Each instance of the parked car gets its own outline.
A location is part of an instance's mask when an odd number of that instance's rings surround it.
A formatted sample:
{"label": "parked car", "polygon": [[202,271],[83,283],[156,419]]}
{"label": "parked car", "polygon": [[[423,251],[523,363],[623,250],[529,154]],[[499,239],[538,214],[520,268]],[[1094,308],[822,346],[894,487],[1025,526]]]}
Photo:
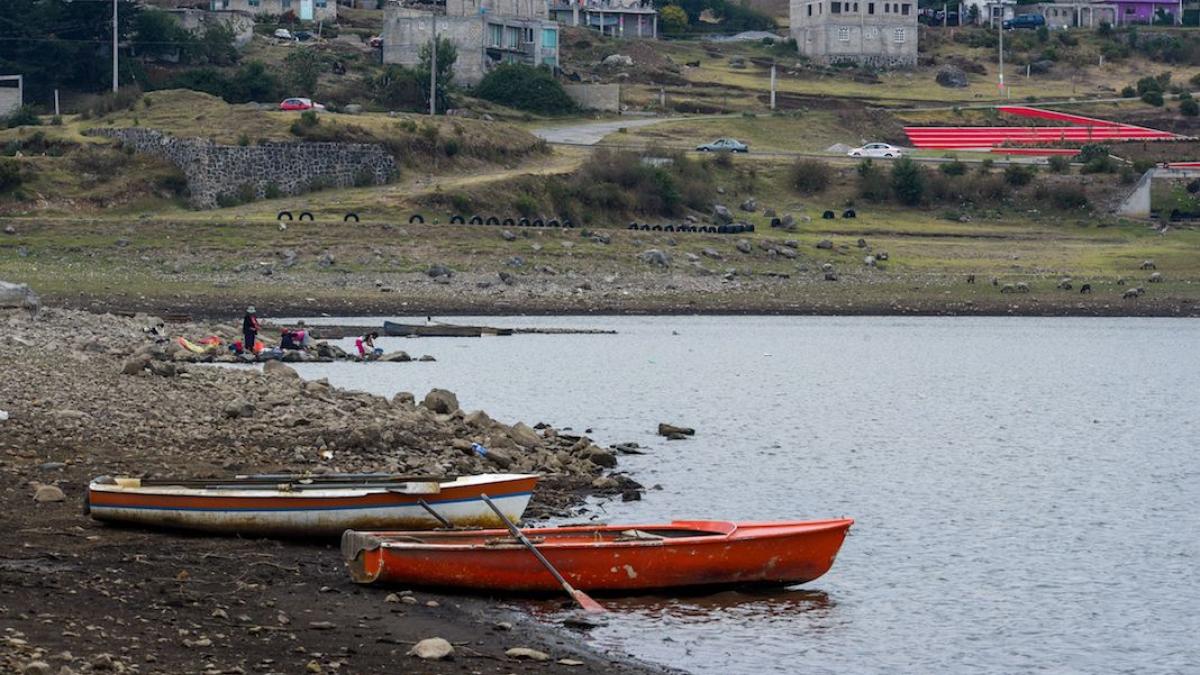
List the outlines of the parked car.
{"label": "parked car", "polygon": [[1002,22],[1003,29],[1008,30],[1023,28],[1035,29],[1046,25],[1045,17],[1040,14],[1031,13],[1027,14],[1021,14]]}
{"label": "parked car", "polygon": [[326,110],[325,106],[310,99],[306,98],[300,98],[296,97],[286,99],[279,104],[279,110],[285,111]]}
{"label": "parked car", "polygon": [[275,38],[292,41],[296,39],[294,35],[286,28],[280,28],[275,30],[273,34]]}
{"label": "parked car", "polygon": [[298,31],[294,33],[296,40],[303,42],[316,39],[316,36],[310,32],[306,31]]}
{"label": "parked car", "polygon": [[748,145],[732,138],[720,138],[708,143],[697,146],[696,150],[700,152],[733,152],[748,153]]}
{"label": "parked car", "polygon": [[899,157],[903,155],[903,149],[884,143],[869,143],[861,147],[850,150],[847,154],[852,157],[877,157],[886,158]]}

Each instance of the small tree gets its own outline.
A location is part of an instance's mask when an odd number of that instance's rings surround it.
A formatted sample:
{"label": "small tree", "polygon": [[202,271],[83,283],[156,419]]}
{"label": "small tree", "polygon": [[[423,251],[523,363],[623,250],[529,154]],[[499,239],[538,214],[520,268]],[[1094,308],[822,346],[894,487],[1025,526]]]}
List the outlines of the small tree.
{"label": "small tree", "polygon": [[796,191],[802,194],[814,194],[822,192],[829,186],[831,175],[831,170],[828,164],[819,160],[800,158],[793,164],[791,172],[791,184]]}
{"label": "small tree", "polygon": [[42,123],[39,117],[30,106],[23,106],[18,108],[5,118],[5,126],[12,128],[23,126],[38,126]]}
{"label": "small tree", "polygon": [[315,93],[318,80],[322,67],[320,56],[314,51],[310,49],[299,49],[294,51],[285,58],[285,81],[292,90],[292,95],[298,95],[312,97]]}
{"label": "small tree", "polygon": [[1200,107],[1195,99],[1189,97],[1180,101],[1179,108],[1181,114],[1185,116],[1190,116],[1192,117],[1200,115]]}
{"label": "small tree", "polygon": [[1017,164],[1010,164],[1005,168],[1004,173],[1005,180],[1010,186],[1019,187],[1029,184],[1032,180],[1036,172],[1036,168],[1032,166],[1021,165]]}
{"label": "small tree", "polygon": [[387,67],[377,76],[368,80],[368,85],[374,101],[390,109],[400,109],[419,110],[428,105],[427,98],[428,82],[420,79],[415,71],[401,66],[393,65]]}
{"label": "small tree", "polygon": [[253,101],[270,101],[279,97],[281,86],[279,79],[260,61],[250,61],[241,66],[230,80],[228,88],[224,95],[225,99],[232,103],[241,103]]}
{"label": "small tree", "polygon": [[[449,107],[449,100],[448,91],[453,79],[453,67],[457,59],[457,50],[453,43],[445,38],[437,37],[437,73],[436,82],[437,88],[435,105],[436,109],[445,112]],[[430,94],[431,64],[433,56],[432,51],[433,44],[431,40],[421,48],[419,65],[415,71],[422,88],[424,99],[428,101]]]}
{"label": "small tree", "polygon": [[894,193],[900,202],[910,206],[920,204],[925,195],[925,179],[922,168],[910,158],[902,157],[893,163],[891,174],[891,186]]}
{"label": "small tree", "polygon": [[0,194],[14,190],[22,184],[22,177],[19,163],[15,160],[0,158]]}
{"label": "small tree", "polygon": [[889,185],[886,177],[870,159],[865,159],[858,165],[857,170],[859,178],[859,195],[865,199],[872,201],[883,201],[887,199],[889,192]]}
{"label": "small tree", "polygon": [[687,13],[678,5],[671,4],[664,7],[659,11],[659,20],[664,33],[670,35],[679,35],[685,33],[688,28],[689,22]]}

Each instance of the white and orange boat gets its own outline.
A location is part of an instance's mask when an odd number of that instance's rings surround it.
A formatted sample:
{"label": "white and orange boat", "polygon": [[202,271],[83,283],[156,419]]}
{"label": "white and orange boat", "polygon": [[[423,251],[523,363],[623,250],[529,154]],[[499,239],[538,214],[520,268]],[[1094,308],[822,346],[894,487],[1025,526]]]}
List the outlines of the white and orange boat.
{"label": "white and orange boat", "polygon": [[210,480],[178,479],[97,478],[89,484],[85,511],[98,520],[149,526],[234,534],[252,534],[286,537],[332,537],[352,528],[421,530],[442,527],[498,527],[504,524],[479,497],[486,492],[510,519],[519,520],[528,504],[539,477],[527,474],[486,474],[446,479],[375,474],[342,474],[307,476],[284,474],[263,474]]}
{"label": "white and orange boat", "polygon": [[[620,525],[525,529],[521,531],[573,588],[591,592],[625,593],[680,587],[753,584],[791,585],[815,580],[829,570],[853,521],[849,518],[817,521],[769,522],[678,521],[655,525]],[[354,582],[453,588],[494,592],[546,593],[560,591],[561,584],[533,554],[506,530],[419,532],[374,532],[346,531],[340,544]]]}

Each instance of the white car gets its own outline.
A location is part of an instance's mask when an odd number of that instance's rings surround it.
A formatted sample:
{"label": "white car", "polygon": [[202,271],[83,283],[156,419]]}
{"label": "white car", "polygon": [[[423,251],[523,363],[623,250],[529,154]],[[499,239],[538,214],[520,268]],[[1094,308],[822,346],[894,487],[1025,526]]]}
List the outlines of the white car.
{"label": "white car", "polygon": [[888,158],[899,157],[903,155],[903,149],[884,143],[869,143],[861,147],[850,150],[847,154],[852,157],[869,157]]}

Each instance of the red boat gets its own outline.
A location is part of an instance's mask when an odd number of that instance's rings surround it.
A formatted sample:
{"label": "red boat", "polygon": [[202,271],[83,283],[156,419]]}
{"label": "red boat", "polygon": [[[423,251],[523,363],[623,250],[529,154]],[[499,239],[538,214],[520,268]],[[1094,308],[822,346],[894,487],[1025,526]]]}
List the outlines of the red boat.
{"label": "red boat", "polygon": [[[796,584],[814,580],[829,570],[853,521],[846,519],[798,522],[765,522],[677,521],[663,525],[621,525],[526,529],[522,531],[574,588],[586,591],[623,592],[691,586],[746,584]],[[561,590],[558,582],[525,547],[504,530],[389,532],[348,531],[343,534],[341,548],[355,582],[456,588],[487,591],[550,592]]]}

